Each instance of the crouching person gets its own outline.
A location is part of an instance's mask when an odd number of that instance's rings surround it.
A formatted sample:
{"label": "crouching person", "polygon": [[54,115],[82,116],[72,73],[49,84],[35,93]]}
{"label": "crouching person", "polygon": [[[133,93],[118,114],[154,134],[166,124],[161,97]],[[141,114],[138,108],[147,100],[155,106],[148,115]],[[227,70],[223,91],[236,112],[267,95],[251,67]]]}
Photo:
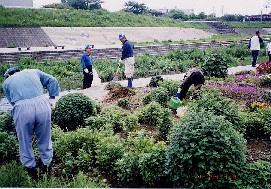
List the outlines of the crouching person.
{"label": "crouching person", "polygon": [[[55,97],[59,95],[60,88],[58,82],[54,77],[36,69],[28,69],[21,71],[16,68],[9,68],[4,75],[5,79],[3,86],[4,94],[11,105],[13,106],[12,113],[13,118],[19,143],[20,161],[25,166],[27,171],[32,178],[36,180],[38,178],[34,153],[32,145],[32,140],[34,133],[36,136],[38,149],[43,164],[42,168],[46,169],[48,170],[53,157],[53,153],[51,137],[51,103],[54,101]],[[44,88],[47,88],[49,92],[49,97],[44,96]]]}
{"label": "crouching person", "polygon": [[196,91],[201,89],[202,86],[205,82],[205,78],[203,74],[199,69],[194,68],[190,70],[189,70],[184,77],[184,79],[179,88],[177,93],[176,96],[177,97],[182,100],[183,99],[186,97],[188,91],[192,84],[193,86],[194,84],[194,90],[192,91],[196,92]]}

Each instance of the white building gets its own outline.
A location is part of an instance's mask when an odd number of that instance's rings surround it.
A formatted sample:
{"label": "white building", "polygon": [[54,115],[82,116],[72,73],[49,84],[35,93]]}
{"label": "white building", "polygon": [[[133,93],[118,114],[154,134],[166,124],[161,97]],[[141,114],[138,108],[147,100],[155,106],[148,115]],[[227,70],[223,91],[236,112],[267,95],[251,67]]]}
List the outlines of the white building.
{"label": "white building", "polygon": [[12,7],[29,8],[41,8],[45,5],[47,5],[55,3],[61,3],[61,0],[0,0],[0,5],[1,5],[5,7]]}

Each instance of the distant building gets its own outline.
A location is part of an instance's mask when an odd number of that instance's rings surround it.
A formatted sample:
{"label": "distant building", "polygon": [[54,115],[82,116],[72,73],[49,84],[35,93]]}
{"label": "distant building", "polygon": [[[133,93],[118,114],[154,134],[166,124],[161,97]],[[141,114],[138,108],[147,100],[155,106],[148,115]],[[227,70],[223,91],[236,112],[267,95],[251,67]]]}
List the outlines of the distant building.
{"label": "distant building", "polygon": [[5,7],[12,7],[29,8],[41,8],[45,5],[47,5],[57,3],[61,3],[61,0],[0,0],[0,5],[4,6]]}

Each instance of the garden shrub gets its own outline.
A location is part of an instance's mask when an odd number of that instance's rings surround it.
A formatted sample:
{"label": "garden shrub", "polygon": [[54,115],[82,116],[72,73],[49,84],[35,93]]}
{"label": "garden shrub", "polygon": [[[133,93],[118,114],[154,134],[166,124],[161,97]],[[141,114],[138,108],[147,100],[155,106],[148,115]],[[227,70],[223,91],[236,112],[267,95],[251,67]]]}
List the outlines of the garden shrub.
{"label": "garden shrub", "polygon": [[22,187],[29,187],[30,185],[30,179],[28,176],[26,171],[25,171],[23,166],[18,163],[14,161],[13,161],[9,163],[1,166],[0,169],[0,187],[8,188],[9,187],[17,187],[15,188]]}
{"label": "garden shrub", "polygon": [[259,108],[257,109],[253,112],[246,112],[242,113],[242,124],[245,126],[243,126],[246,130],[246,134],[247,136],[255,138],[260,137],[260,138],[267,137],[271,136],[271,124],[270,126],[271,120],[271,108],[267,107],[265,108]]}
{"label": "garden shrub", "polygon": [[198,94],[198,98],[190,107],[191,110],[197,110],[195,111],[203,110],[213,112],[215,115],[220,116],[224,116],[226,120],[227,120],[233,124],[234,128],[242,133],[243,133],[245,129],[240,125],[241,120],[240,113],[240,108],[238,104],[237,104],[232,100],[222,96],[222,93],[215,90],[206,90],[202,89]]}
{"label": "garden shrub", "polygon": [[74,94],[69,94],[62,97],[59,100],[56,104],[53,114],[53,119],[54,123],[58,125],[61,128],[66,131],[69,131],[74,130],[80,126],[82,126],[86,123],[84,121],[87,117],[91,116],[96,115],[97,111],[96,110],[96,105],[94,101],[93,101],[88,97],[82,94],[78,93],[72,93]]}
{"label": "garden shrub", "polygon": [[119,99],[118,102],[118,106],[122,108],[127,109],[129,106],[129,100],[126,98],[121,98],[123,99]]}
{"label": "garden shrub", "polygon": [[242,136],[242,135],[232,128],[232,124],[224,119],[224,117],[215,115],[211,112],[199,110],[190,112],[184,117],[179,125],[174,127],[169,138],[170,144],[167,155],[168,161],[167,159],[166,169],[169,176],[175,185],[175,186],[196,187],[203,184],[204,188],[233,188],[233,180],[228,178],[227,175],[233,176],[240,180],[238,173],[244,168],[246,161],[245,152],[245,141]]}
{"label": "garden shrub", "polygon": [[151,102],[156,102],[162,105],[166,106],[168,101],[169,101],[170,96],[169,95],[167,89],[159,87],[143,98],[143,104],[149,104]]}
{"label": "garden shrub", "polygon": [[127,149],[128,151],[124,153],[123,157],[117,161],[116,165],[116,169],[118,173],[118,177],[120,182],[123,186],[138,187],[158,186],[157,184],[163,180],[162,178],[165,176],[164,171],[164,167],[166,159],[166,155],[165,154],[166,150],[166,146],[164,142],[155,143],[155,140],[146,136],[144,131],[140,131],[134,136],[130,135],[127,140]]}
{"label": "garden shrub", "polygon": [[271,163],[266,161],[258,160],[257,162],[249,163],[246,169],[245,169],[242,182],[241,183],[243,184],[239,184],[242,188],[251,189],[270,189],[271,187]]}
{"label": "garden shrub", "polygon": [[112,175],[114,172],[115,164],[118,159],[121,159],[124,153],[125,148],[123,139],[121,139],[118,135],[114,135],[116,136],[113,136],[102,138],[98,141],[96,149],[96,157],[99,165],[99,169],[102,171],[106,172],[108,174]]}
{"label": "garden shrub", "polygon": [[159,87],[162,88],[166,89],[168,92],[168,96],[175,96],[177,92],[179,87],[180,87],[180,82],[178,81],[169,80],[165,80],[165,81],[159,83]]}
{"label": "garden shrub", "polygon": [[230,44],[228,48],[224,48],[225,53],[228,55],[230,55],[236,58],[240,58],[243,59],[248,56],[250,56],[250,54],[248,50],[247,52],[247,48],[245,44],[241,44],[233,43],[234,44]]}
{"label": "garden shrub", "polygon": [[0,113],[0,131],[6,132],[10,132],[14,133],[16,132],[15,125],[14,125],[12,116],[8,113]]}
{"label": "garden shrub", "polygon": [[17,140],[16,135],[6,132],[0,132],[0,156],[1,164],[5,162],[7,162],[11,160],[17,160],[19,155],[18,153],[19,145]]}
{"label": "garden shrub", "polygon": [[137,127],[138,125],[138,120],[137,116],[128,112],[123,110],[122,108],[115,106],[103,110],[100,115],[86,119],[86,125],[87,125],[92,129],[102,129],[109,128],[111,127],[115,133],[123,131],[131,131]]}
{"label": "garden shrub", "polygon": [[271,86],[271,74],[267,74],[269,75],[264,75],[260,77],[258,81],[258,85],[261,87],[266,87],[270,88]]}
{"label": "garden shrub", "polygon": [[119,85],[119,83],[114,81],[111,81],[107,83],[105,87],[106,90],[110,90],[116,88],[122,87],[120,83]]}
{"label": "garden shrub", "polygon": [[111,136],[111,133],[107,132],[96,132],[87,128],[79,128],[77,131],[66,132],[60,137],[54,141],[55,160],[60,164],[61,169],[63,169],[63,173],[69,175],[76,175],[80,171],[84,172],[88,172],[92,170],[96,165],[96,156],[97,142],[102,138],[107,136]]}
{"label": "garden shrub", "polygon": [[160,134],[159,134],[162,139],[166,139],[167,133],[168,135],[169,130],[173,124],[170,118],[170,110],[167,108],[163,108],[162,106],[155,102],[152,102],[146,106],[138,111],[137,113],[138,115],[139,123],[146,124],[150,126],[154,126],[157,127],[158,130]]}
{"label": "garden shrub", "polygon": [[228,69],[230,61],[229,60],[225,54],[216,52],[212,52],[208,54],[205,59],[200,65],[201,68],[204,74],[204,75],[213,77],[224,78],[226,77],[228,73]]}
{"label": "garden shrub", "polygon": [[55,3],[51,4],[43,6],[45,8],[61,9],[72,9],[72,7],[65,3]]}
{"label": "garden shrub", "polygon": [[151,78],[149,85],[151,87],[158,87],[159,86],[159,82],[163,81],[163,80],[162,76],[155,76]]}

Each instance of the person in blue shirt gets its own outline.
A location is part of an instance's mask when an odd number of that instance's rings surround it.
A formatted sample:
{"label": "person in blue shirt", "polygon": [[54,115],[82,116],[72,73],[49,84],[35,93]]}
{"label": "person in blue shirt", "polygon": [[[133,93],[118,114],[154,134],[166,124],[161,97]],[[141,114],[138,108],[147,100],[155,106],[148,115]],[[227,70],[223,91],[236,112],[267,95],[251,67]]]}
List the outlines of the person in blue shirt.
{"label": "person in blue shirt", "polygon": [[[39,152],[43,164],[43,168],[48,169],[53,157],[53,153],[51,137],[51,106],[49,102],[56,98],[54,97],[59,95],[60,89],[58,82],[54,77],[39,70],[35,69],[26,69],[21,71],[17,68],[10,68],[4,73],[5,80],[3,84],[3,88],[4,94],[13,108],[11,113],[13,118],[19,143],[20,160],[25,167],[30,176],[37,180],[38,175],[37,174],[36,163],[32,143],[32,139],[34,134],[36,135]],[[49,92],[49,98],[44,95],[44,88],[47,88]]]}
{"label": "person in blue shirt", "polygon": [[82,55],[81,60],[81,64],[83,71],[84,78],[83,79],[83,89],[90,88],[92,84],[93,78],[92,61],[91,53],[92,51],[92,47],[91,45],[87,45],[85,48],[85,53]]}
{"label": "person in blue shirt", "polygon": [[130,42],[132,41],[127,40],[125,35],[121,34],[119,34],[119,39],[122,43],[123,44],[122,49],[122,55],[121,60],[125,66],[125,75],[128,80],[128,88],[132,88],[132,84],[134,72],[134,66],[135,62],[133,50],[134,49],[134,45]]}

